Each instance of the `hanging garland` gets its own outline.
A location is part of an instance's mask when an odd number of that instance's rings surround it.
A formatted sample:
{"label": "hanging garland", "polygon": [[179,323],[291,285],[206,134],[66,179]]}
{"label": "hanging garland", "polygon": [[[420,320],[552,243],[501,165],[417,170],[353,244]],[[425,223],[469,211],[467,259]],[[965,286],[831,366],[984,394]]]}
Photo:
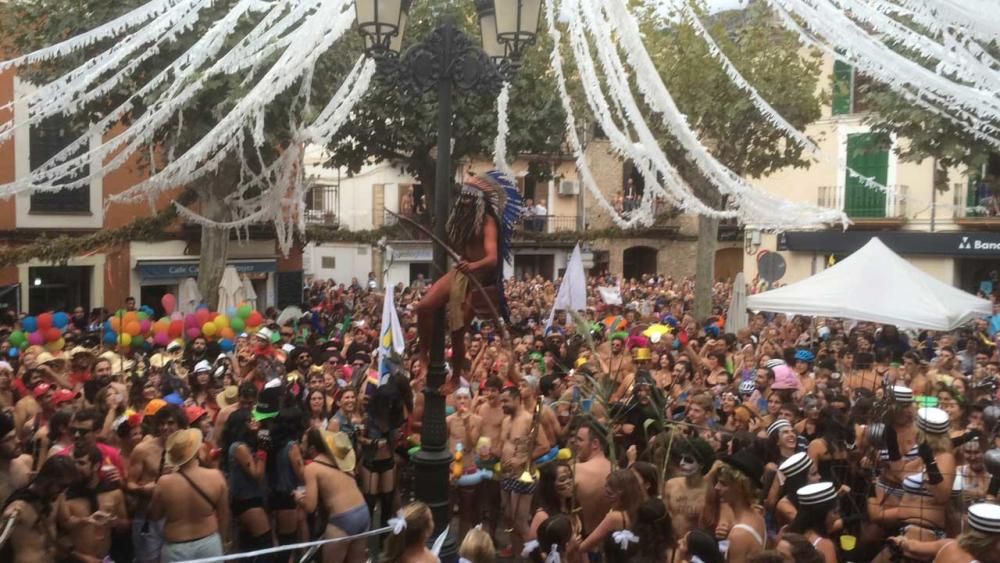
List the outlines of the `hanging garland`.
{"label": "hanging garland", "polygon": [[[167,206],[152,217],[141,217],[126,225],[113,229],[104,229],[87,236],[60,235],[54,238],[48,238],[44,232],[34,239],[32,243],[14,248],[0,250],[0,267],[14,266],[38,260],[44,263],[57,264],[65,264],[73,257],[89,254],[102,249],[122,246],[134,241],[147,242],[171,238],[165,231],[179,217],[174,206]],[[192,189],[187,189],[177,198],[178,202],[189,205],[197,199],[197,192]]]}

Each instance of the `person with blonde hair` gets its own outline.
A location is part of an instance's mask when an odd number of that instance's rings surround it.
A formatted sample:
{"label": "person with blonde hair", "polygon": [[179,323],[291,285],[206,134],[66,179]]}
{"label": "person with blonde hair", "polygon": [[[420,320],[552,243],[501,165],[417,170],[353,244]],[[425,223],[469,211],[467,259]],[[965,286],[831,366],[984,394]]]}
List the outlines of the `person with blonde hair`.
{"label": "person with blonde hair", "polygon": [[416,502],[402,508],[395,517],[389,519],[389,526],[394,528],[386,540],[380,560],[383,563],[438,563],[440,559],[426,546],[433,532],[434,526],[433,516],[429,507],[421,502]]}
{"label": "person with blonde hair", "polygon": [[476,526],[466,534],[460,546],[459,551],[460,563],[494,563],[496,559],[496,553],[494,544],[489,534],[483,530],[480,526]]}

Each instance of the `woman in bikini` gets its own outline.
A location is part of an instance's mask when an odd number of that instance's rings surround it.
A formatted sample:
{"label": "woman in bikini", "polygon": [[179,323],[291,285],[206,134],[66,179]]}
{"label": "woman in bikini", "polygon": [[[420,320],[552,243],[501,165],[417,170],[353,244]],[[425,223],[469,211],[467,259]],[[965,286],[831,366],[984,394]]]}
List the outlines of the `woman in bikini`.
{"label": "woman in bikini", "polygon": [[921,541],[901,536],[888,539],[907,557],[917,560],[932,561],[936,563],[992,563],[997,561],[997,554],[1000,550],[1000,505],[981,503],[970,506],[967,513],[968,527],[956,540],[948,538],[931,541]]}
{"label": "woman in bikini", "polygon": [[639,506],[645,499],[645,494],[638,478],[634,472],[626,469],[613,471],[607,478],[605,490],[612,508],[598,525],[581,543],[579,549],[583,553],[589,553],[603,545],[605,551],[619,549],[612,536],[614,532],[627,529],[635,522]]}
{"label": "woman in bikini", "polygon": [[837,492],[833,484],[828,482],[813,483],[800,488],[796,492],[796,506],[797,512],[795,518],[786,530],[790,532],[804,535],[818,552],[823,556],[825,563],[837,563],[837,553],[835,545],[830,539],[839,523],[839,516]]}
{"label": "woman in bikini", "polygon": [[766,528],[764,518],[754,507],[758,502],[757,490],[763,470],[763,463],[748,450],[743,450],[723,461],[714,470],[714,492],[719,501],[723,502],[732,513],[731,519],[725,519],[732,523],[727,530],[716,528],[716,537],[720,537],[720,532],[726,533],[719,542],[720,551],[724,553],[729,563],[744,563],[754,554],[765,549]]}

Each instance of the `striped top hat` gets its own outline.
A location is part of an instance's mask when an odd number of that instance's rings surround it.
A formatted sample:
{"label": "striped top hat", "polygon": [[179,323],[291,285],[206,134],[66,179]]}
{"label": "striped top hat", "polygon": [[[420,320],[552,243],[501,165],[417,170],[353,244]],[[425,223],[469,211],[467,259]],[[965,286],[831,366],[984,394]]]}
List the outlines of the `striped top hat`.
{"label": "striped top hat", "polygon": [[783,476],[787,479],[809,470],[813,464],[806,452],[799,452],[794,454],[779,465],[779,470]]}
{"label": "striped top hat", "polygon": [[1000,534],[1000,506],[994,504],[984,503],[978,503],[970,506],[968,510],[968,521],[970,526],[974,529],[981,532],[992,534]]}
{"label": "striped top hat", "polygon": [[895,402],[904,403],[913,403],[913,392],[910,388],[902,386],[892,386],[891,391],[892,398]]}
{"label": "striped top hat", "polygon": [[783,428],[787,427],[791,427],[791,423],[784,419],[777,419],[768,426],[767,431],[768,436],[771,437],[776,436],[779,431]]}
{"label": "striped top hat", "polygon": [[772,369],[777,366],[784,365],[787,363],[783,360],[778,358],[774,358],[769,360],[765,363],[765,368]]}
{"label": "striped top hat", "polygon": [[950,420],[949,416],[944,410],[932,407],[918,409],[916,423],[917,427],[927,433],[932,434],[943,434],[948,432],[950,427]]}
{"label": "striped top hat", "polygon": [[819,505],[836,500],[837,496],[836,490],[831,482],[821,482],[804,486],[798,489],[797,493],[797,497],[801,506],[814,506]]}

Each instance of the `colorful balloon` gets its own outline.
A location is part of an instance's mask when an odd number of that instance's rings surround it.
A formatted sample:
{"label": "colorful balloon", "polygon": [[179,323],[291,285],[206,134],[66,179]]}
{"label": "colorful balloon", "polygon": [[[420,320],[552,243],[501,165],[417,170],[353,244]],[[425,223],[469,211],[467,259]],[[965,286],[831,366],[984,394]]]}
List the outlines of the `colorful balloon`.
{"label": "colorful balloon", "polygon": [[205,336],[210,337],[216,334],[218,327],[214,323],[210,322],[206,322],[202,327],[202,331]]}
{"label": "colorful balloon", "polygon": [[42,333],[46,342],[55,342],[59,340],[62,336],[62,332],[58,328],[50,327],[50,328],[43,330],[38,331]]}
{"label": "colorful balloon", "polygon": [[153,342],[158,345],[165,346],[170,343],[170,335],[166,332],[157,332],[153,338]]}
{"label": "colorful balloon", "polygon": [[113,331],[106,331],[104,337],[104,343],[109,345],[113,345],[117,343],[118,338],[118,334]]}
{"label": "colorful balloon", "polygon": [[184,314],[178,311],[174,311],[174,312],[170,314],[170,319],[173,320],[179,320],[183,321],[184,319]]}
{"label": "colorful balloon", "polygon": [[229,318],[225,315],[221,315],[216,316],[212,322],[220,329],[230,327],[230,322]]}
{"label": "colorful balloon", "polygon": [[52,342],[48,342],[44,344],[44,348],[49,352],[54,354],[60,351],[62,347],[58,341],[54,341]]}
{"label": "colorful balloon", "polygon": [[64,312],[58,312],[53,315],[53,326],[57,328],[62,329],[66,327],[70,323],[70,318],[68,314]]}
{"label": "colorful balloon", "polygon": [[124,329],[124,333],[126,333],[132,336],[136,336],[142,333],[142,328],[139,320],[134,320],[136,321],[127,322]]}
{"label": "colorful balloon", "polygon": [[196,327],[191,328],[186,328],[186,335],[189,340],[193,340],[201,335],[201,330]]}
{"label": "colorful balloon", "polygon": [[16,358],[19,356],[20,352],[19,353],[19,348],[15,347],[13,347],[8,350],[8,356],[12,358]]}
{"label": "colorful balloon", "polygon": [[189,314],[185,317],[184,324],[185,328],[198,328],[199,326],[198,320],[194,314]]}
{"label": "colorful balloon", "polygon": [[237,309],[238,316],[245,320],[250,316],[253,310],[250,304],[241,304]]}
{"label": "colorful balloon", "polygon": [[132,336],[128,333],[124,333],[119,335],[118,343],[122,346],[126,347],[131,346]]}
{"label": "colorful balloon", "polygon": [[49,329],[53,327],[53,315],[47,312],[41,314],[37,316],[38,329],[43,330]]}
{"label": "colorful balloon", "polygon": [[252,311],[246,320],[247,322],[247,326],[254,327],[261,325],[263,322],[263,316],[257,311]]}
{"label": "colorful balloon", "polygon": [[243,318],[237,316],[230,319],[230,326],[233,330],[233,331],[237,333],[242,332],[245,328],[245,322]]}
{"label": "colorful balloon", "polygon": [[148,318],[140,320],[140,333],[145,334],[149,332],[152,327],[152,323]]}
{"label": "colorful balloon", "polygon": [[220,349],[224,352],[230,352],[235,349],[235,345],[233,341],[228,339],[224,339],[219,342]]}
{"label": "colorful balloon", "polygon": [[122,319],[117,316],[109,318],[109,322],[110,326],[110,330],[116,332],[120,332],[122,325]]}
{"label": "colorful balloon", "polygon": [[28,334],[28,343],[31,345],[36,346],[44,344],[45,340],[43,335],[40,331],[36,331]]}
{"label": "colorful balloon", "polygon": [[236,316],[237,316],[237,308],[233,306],[228,306],[225,312],[226,316],[232,318]]}
{"label": "colorful balloon", "polygon": [[10,343],[15,347],[22,347],[24,342],[26,342],[26,337],[23,331],[15,330],[10,334],[9,339]]}
{"label": "colorful balloon", "polygon": [[198,309],[195,314],[195,318],[197,319],[199,326],[211,321],[211,315],[209,310],[206,308],[204,309]]}
{"label": "colorful balloon", "polygon": [[142,310],[137,313],[137,316],[140,321],[149,319],[151,315],[144,310]]}
{"label": "colorful balloon", "polygon": [[166,313],[169,315],[173,313],[176,306],[176,297],[170,293],[166,293],[161,298],[161,304]]}
{"label": "colorful balloon", "polygon": [[123,321],[127,327],[127,325],[132,322],[137,322],[140,320],[136,311],[128,311],[123,316]]}
{"label": "colorful balloon", "polygon": [[145,346],[146,341],[141,335],[133,337],[131,341],[130,346],[137,348]]}
{"label": "colorful balloon", "polygon": [[221,339],[231,340],[235,339],[235,333],[232,328],[228,327],[224,327],[219,330],[219,335]]}
{"label": "colorful balloon", "polygon": [[169,326],[168,333],[171,338],[177,338],[181,337],[184,333],[184,324],[182,320],[172,320]]}
{"label": "colorful balloon", "polygon": [[35,332],[38,328],[37,319],[32,316],[28,316],[22,321],[22,325],[23,331],[29,334]]}

